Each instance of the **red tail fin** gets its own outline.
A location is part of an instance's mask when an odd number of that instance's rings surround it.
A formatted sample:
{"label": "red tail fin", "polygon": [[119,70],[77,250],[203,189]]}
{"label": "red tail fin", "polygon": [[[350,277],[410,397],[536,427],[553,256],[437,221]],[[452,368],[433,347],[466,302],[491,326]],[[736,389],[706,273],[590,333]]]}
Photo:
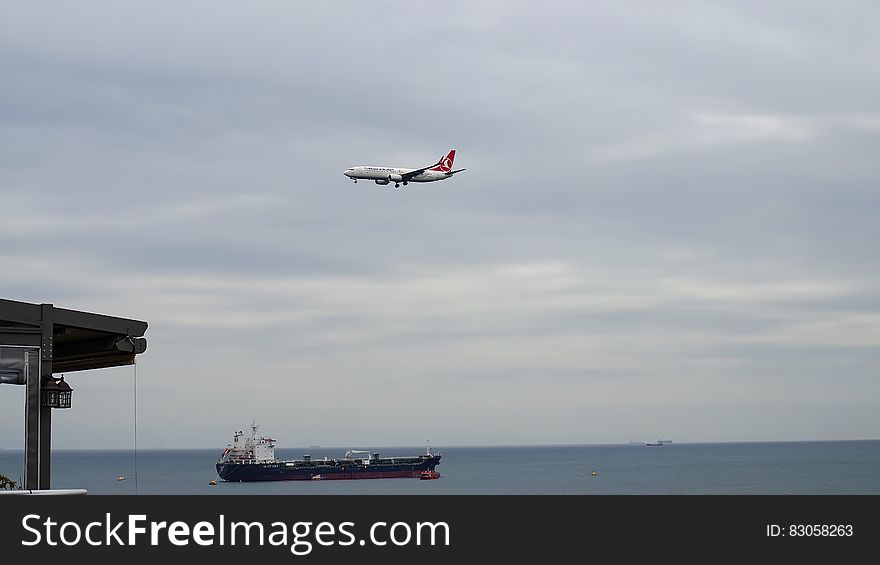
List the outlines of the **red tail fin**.
{"label": "red tail fin", "polygon": [[430,169],[434,171],[448,172],[452,170],[452,168],[455,156],[456,150],[452,148],[446,156],[441,158],[436,166]]}

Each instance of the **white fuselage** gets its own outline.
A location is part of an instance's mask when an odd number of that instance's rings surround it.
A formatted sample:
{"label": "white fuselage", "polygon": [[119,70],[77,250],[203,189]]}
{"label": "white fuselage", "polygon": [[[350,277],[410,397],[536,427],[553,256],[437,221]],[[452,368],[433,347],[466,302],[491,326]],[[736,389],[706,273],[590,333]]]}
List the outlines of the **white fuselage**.
{"label": "white fuselage", "polygon": [[[345,176],[354,179],[372,180],[386,183],[391,182],[400,182],[402,179],[402,175],[417,169],[410,169],[390,167],[370,166],[358,166],[347,169],[344,173]],[[450,173],[439,171],[426,170],[406,180],[409,182],[429,182],[441,180],[451,177]]]}

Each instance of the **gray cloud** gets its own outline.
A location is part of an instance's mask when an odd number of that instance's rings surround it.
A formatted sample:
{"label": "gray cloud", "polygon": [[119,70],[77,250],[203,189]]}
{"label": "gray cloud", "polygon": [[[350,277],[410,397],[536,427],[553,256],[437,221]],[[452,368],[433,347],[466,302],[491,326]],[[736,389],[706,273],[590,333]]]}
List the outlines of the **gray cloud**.
{"label": "gray cloud", "polygon": [[[0,23],[0,62],[6,79],[0,97],[1,296],[150,321],[148,350],[137,365],[141,445],[219,446],[254,417],[287,445],[554,443],[600,443],[669,437],[679,440],[878,438],[876,371],[880,341],[877,252],[878,51],[873,4],[663,3],[479,3],[354,3],[317,6],[209,2],[178,5],[93,2],[85,9],[64,4],[10,7]],[[133,368],[70,375],[75,407],[56,418],[53,439],[58,447],[130,447]],[[340,172],[353,164],[420,166],[454,147],[466,172],[447,182],[394,189],[345,180]],[[8,385],[0,393],[0,422],[21,430],[21,391]],[[0,447],[19,447],[21,434],[11,433]]]}

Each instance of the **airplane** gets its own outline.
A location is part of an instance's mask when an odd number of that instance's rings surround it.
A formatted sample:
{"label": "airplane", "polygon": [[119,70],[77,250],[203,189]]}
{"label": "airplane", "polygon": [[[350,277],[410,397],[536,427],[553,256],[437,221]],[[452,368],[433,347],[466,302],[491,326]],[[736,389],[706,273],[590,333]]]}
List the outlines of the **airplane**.
{"label": "airplane", "polygon": [[452,149],[445,157],[441,157],[437,163],[417,169],[408,169],[392,167],[364,166],[355,166],[344,171],[344,175],[350,178],[357,184],[358,179],[371,180],[380,185],[387,185],[391,182],[394,182],[395,189],[399,189],[402,183],[405,187],[409,182],[429,182],[444,180],[465,169],[452,170],[456,150]]}

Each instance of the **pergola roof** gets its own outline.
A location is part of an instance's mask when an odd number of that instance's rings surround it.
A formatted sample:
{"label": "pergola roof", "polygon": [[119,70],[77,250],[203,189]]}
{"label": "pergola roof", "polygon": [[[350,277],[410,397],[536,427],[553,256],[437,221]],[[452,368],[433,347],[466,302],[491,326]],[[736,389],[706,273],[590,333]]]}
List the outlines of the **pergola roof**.
{"label": "pergola roof", "polygon": [[[147,322],[55,307],[50,304],[36,304],[0,299],[0,344],[38,346],[51,349],[52,373],[58,373],[130,365],[134,363],[135,356],[146,351],[146,339],[142,338],[147,328]],[[42,325],[52,323],[52,343],[42,343]]]}

